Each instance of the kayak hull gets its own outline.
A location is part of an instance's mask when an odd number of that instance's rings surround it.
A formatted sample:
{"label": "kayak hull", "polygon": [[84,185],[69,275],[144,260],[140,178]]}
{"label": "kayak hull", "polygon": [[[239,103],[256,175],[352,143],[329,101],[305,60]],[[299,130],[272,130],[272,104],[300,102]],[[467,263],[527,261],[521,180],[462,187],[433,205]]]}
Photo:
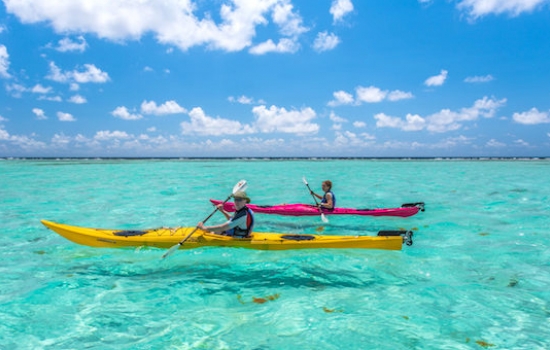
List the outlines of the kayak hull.
{"label": "kayak hull", "polygon": [[205,247],[230,247],[266,250],[311,249],[326,248],[350,248],[400,250],[404,241],[408,245],[412,244],[412,231],[380,231],[378,236],[346,236],[268,233],[253,232],[250,238],[238,238],[210,233],[190,227],[166,228],[160,228],[136,231],[128,230],[119,230],[79,227],[42,220],[41,222],[49,229],[77,244],[94,247],[114,248],[137,247],[143,246],[161,248],[169,248],[177,244],[190,234],[192,235],[181,245],[179,249],[187,249]]}
{"label": "kayak hull", "polygon": [[[383,216],[408,217],[416,214],[420,211],[424,211],[424,202],[404,204],[400,207],[396,208],[357,209],[351,208],[335,208],[332,210],[322,210],[324,215],[349,215],[372,216]],[[306,204],[291,204],[269,205],[262,205],[246,204],[250,209],[256,213],[269,214],[288,216],[316,216],[320,215],[319,208],[315,206]],[[209,199],[214,205],[223,204],[224,211],[232,212],[236,210],[233,202],[224,202],[220,200]]]}

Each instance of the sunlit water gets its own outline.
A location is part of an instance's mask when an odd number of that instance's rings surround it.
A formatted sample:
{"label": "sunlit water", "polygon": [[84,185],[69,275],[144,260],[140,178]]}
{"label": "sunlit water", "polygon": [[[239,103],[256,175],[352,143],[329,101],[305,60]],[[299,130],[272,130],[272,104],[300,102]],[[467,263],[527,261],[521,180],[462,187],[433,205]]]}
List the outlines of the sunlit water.
{"label": "sunlit water", "polygon": [[[0,160],[0,260],[0,349],[482,349],[549,349],[550,317],[549,184],[550,160],[113,160]],[[103,249],[76,245],[41,226],[40,218],[82,226],[110,228],[150,228],[164,226],[194,226],[213,211],[208,198],[225,199],[239,180],[248,180],[248,194],[257,205],[313,201],[302,181],[303,175],[318,193],[323,180],[332,179],[339,206],[367,208],[399,206],[403,203],[425,201],[427,210],[409,218],[329,216],[330,223],[324,225],[319,217],[295,218],[256,214],[256,230],[275,232],[376,235],[377,230],[405,228],[414,230],[414,244],[399,251],[365,250],[326,250],[262,251],[231,248],[205,248],[178,252],[163,261],[161,249]],[[216,214],[210,222],[222,222],[222,214]]]}

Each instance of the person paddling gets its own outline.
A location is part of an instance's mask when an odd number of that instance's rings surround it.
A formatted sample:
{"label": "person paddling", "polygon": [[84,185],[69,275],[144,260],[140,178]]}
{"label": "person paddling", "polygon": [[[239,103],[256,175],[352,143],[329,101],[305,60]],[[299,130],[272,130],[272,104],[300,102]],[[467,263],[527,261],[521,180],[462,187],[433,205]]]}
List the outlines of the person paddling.
{"label": "person paddling", "polygon": [[336,204],[336,199],[334,194],[331,189],[332,189],[332,183],[330,180],[326,180],[322,182],[322,189],[324,192],[323,196],[319,195],[314,192],[310,190],[310,193],[321,200],[321,202],[319,205],[320,208],[328,210],[332,210],[335,208]]}
{"label": "person paddling", "polygon": [[250,203],[250,199],[244,191],[238,191],[233,195],[235,206],[235,212],[232,216],[223,209],[223,204],[218,204],[217,207],[228,220],[224,223],[212,226],[205,226],[203,222],[199,222],[197,226],[201,230],[213,232],[218,234],[222,234],[239,238],[247,238],[252,232],[254,224],[254,212],[245,205]]}

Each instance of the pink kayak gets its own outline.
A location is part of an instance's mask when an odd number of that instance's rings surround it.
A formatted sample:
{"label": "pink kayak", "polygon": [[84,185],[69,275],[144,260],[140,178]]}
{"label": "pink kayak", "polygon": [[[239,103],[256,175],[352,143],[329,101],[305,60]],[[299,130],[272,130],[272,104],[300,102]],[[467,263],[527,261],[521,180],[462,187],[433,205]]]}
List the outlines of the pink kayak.
{"label": "pink kayak", "polygon": [[[424,202],[418,202],[416,203],[407,203],[397,208],[356,209],[352,208],[336,208],[332,210],[327,210],[323,209],[323,214],[328,215],[352,215],[375,216],[387,216],[408,217],[414,215],[420,211],[424,211]],[[315,205],[301,204],[260,205],[248,204],[246,205],[256,213],[270,214],[292,216],[313,216],[320,215],[319,209]],[[224,211],[232,212],[235,210],[234,203],[227,201],[224,205]],[[223,203],[224,201],[209,199],[215,205]]]}

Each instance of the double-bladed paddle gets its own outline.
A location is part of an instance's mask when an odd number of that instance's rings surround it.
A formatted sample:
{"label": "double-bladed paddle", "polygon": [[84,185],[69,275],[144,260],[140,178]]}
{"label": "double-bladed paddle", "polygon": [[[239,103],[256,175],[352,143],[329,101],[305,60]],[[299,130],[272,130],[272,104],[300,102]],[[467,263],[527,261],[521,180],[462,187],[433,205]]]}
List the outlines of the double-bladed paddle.
{"label": "double-bladed paddle", "polygon": [[307,187],[310,192],[310,193],[314,200],[316,205],[318,208],[321,215],[321,218],[323,222],[328,223],[328,219],[327,219],[317,201],[317,200],[306,179],[305,176],[302,179],[304,183]]}
{"label": "double-bladed paddle", "polygon": [[[199,227],[195,227],[195,229],[190,233],[181,241],[170,248],[162,257],[163,259],[171,255],[177,250],[195,233],[198,228]],[[222,206],[228,201],[231,199],[231,198],[236,192],[243,191],[247,188],[247,184],[246,180],[240,180],[234,187],[232,192],[222,204]],[[211,217],[215,214],[218,209],[217,205],[216,208],[204,221],[203,219],[203,223],[207,221]]]}

